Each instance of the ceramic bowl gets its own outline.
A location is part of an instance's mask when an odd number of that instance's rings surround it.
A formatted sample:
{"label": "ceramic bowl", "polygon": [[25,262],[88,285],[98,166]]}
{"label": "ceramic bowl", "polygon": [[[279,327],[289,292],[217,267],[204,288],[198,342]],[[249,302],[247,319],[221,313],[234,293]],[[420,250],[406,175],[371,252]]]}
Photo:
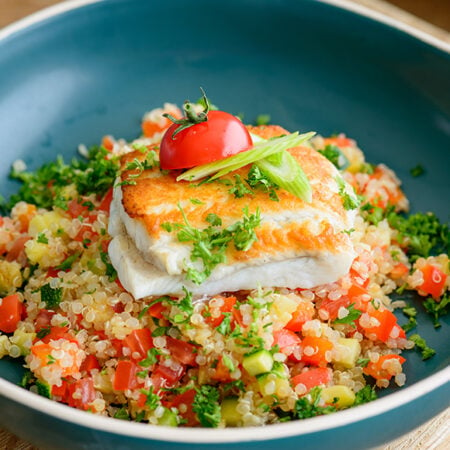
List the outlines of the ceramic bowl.
{"label": "ceramic bowl", "polygon": [[[62,3],[0,31],[0,192],[6,197],[18,188],[7,176],[12,162],[21,157],[32,169],[60,154],[71,158],[78,144],[94,145],[106,134],[127,138],[138,136],[141,114],[168,101],[180,104],[187,98],[197,99],[202,85],[213,102],[230,112],[242,114],[250,122],[260,113],[269,113],[273,121],[291,130],[314,131],[324,134],[344,131],[359,142],[369,161],[386,163],[399,174],[414,211],[435,211],[442,219],[448,220],[450,150],[450,48],[430,37],[343,1],[229,0],[222,2],[199,0],[162,2],[135,0],[82,1]],[[16,360],[0,359],[0,425],[44,449],[167,449],[208,448],[308,449],[312,448],[359,449],[374,447],[406,433],[444,409],[449,400],[449,320],[437,331],[423,313],[419,314],[420,332],[438,353],[424,364],[416,352],[408,352],[405,370],[408,378],[405,388],[390,390],[384,397],[372,403],[332,415],[255,429],[170,429],[93,416],[50,401],[17,387],[22,368]],[[409,169],[421,163],[427,172],[420,178],[411,178]]]}

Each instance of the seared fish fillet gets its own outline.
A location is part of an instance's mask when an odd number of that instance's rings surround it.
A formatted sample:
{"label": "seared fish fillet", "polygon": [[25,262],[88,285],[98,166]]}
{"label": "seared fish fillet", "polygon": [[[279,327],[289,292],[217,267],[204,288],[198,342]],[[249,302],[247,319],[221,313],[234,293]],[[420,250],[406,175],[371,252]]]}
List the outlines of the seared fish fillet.
{"label": "seared fish fillet", "polygon": [[[229,186],[220,182],[204,183],[176,182],[177,172],[165,174],[158,169],[145,170],[136,180],[136,184],[116,187],[111,209],[109,231],[113,238],[109,248],[109,253],[122,285],[137,298],[153,295],[178,294],[184,285],[195,294],[213,295],[221,292],[269,286],[295,288],[308,288],[335,281],[348,272],[355,255],[349,236],[344,231],[353,227],[355,212],[344,209],[336,178],[340,176],[334,166],[316,151],[308,147],[297,147],[288,150],[300,163],[312,186],[313,200],[309,204],[280,188],[277,192],[279,202],[271,200],[266,192],[258,191],[239,199],[229,193]],[[186,280],[186,263],[201,269],[200,262],[190,262],[191,244],[178,242],[176,232],[167,232],[160,226],[165,223],[184,223],[180,206],[191,226],[200,229],[207,228],[206,216],[211,213],[218,215],[226,227],[242,219],[244,209],[248,207],[249,213],[260,210],[261,224],[255,229],[257,240],[248,251],[238,251],[231,244],[226,252],[227,261],[215,267],[208,279],[198,286]],[[275,127],[258,127],[250,130],[265,138],[282,133]],[[139,152],[133,152],[122,157],[123,168],[135,158],[141,160],[145,157]],[[224,178],[233,179],[233,174],[239,174],[244,180],[249,172],[247,166]],[[133,172],[122,173],[122,179],[127,179]]]}

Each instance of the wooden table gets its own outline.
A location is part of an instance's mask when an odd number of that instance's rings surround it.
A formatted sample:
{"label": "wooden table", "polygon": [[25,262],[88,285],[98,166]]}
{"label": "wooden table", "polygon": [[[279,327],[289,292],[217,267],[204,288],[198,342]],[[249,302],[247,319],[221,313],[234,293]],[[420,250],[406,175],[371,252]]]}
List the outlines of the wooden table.
{"label": "wooden table", "polygon": [[[450,1],[440,0],[391,0],[392,2],[405,8],[405,10],[401,9],[384,0],[352,0],[355,2],[397,19],[450,44]],[[417,450],[421,449],[438,450],[450,450],[450,408],[422,426],[399,439],[377,450]],[[62,0],[0,0],[0,28],[40,9],[60,2]],[[0,430],[0,450],[39,450],[4,430]],[[409,13],[404,10],[415,11],[421,18]],[[438,24],[446,29],[439,28],[432,24]],[[426,8],[422,7],[426,4]]]}

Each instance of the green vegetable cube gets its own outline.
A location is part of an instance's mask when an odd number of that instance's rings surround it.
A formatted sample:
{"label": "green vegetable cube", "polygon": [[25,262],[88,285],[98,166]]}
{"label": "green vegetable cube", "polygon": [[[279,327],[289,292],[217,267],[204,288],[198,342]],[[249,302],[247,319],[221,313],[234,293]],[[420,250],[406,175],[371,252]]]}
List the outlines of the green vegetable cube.
{"label": "green vegetable cube", "polygon": [[242,415],[237,411],[238,401],[237,397],[230,397],[224,399],[221,406],[221,414],[222,418],[227,426],[236,427],[242,419]]}
{"label": "green vegetable cube", "polygon": [[343,408],[348,407],[353,405],[355,401],[355,394],[349,387],[342,385],[337,385],[323,388],[320,394],[322,399],[328,404],[335,406],[339,408]]}
{"label": "green vegetable cube", "polygon": [[270,352],[266,350],[261,350],[249,355],[244,357],[243,362],[243,366],[249,374],[254,376],[271,371],[274,363],[273,358]]}

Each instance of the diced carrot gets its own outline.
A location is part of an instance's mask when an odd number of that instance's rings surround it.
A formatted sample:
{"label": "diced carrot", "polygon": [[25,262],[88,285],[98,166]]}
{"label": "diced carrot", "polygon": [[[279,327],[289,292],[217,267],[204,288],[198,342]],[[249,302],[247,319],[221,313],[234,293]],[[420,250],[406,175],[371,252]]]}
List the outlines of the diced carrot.
{"label": "diced carrot", "polygon": [[230,371],[223,361],[223,357],[221,356],[220,355],[217,364],[211,377],[212,379],[225,383],[231,382],[232,380]]}
{"label": "diced carrot", "polygon": [[20,223],[20,231],[22,232],[26,232],[28,231],[29,223],[34,215],[35,215],[37,211],[37,207],[36,206],[31,204],[27,204],[23,211],[21,209],[20,213],[17,218]]}
{"label": "diced carrot", "polygon": [[402,365],[406,361],[405,358],[395,354],[384,355],[380,356],[377,362],[369,362],[363,370],[364,374],[369,375],[378,380],[383,379],[390,380],[393,375],[389,370],[385,368],[386,366],[386,361],[397,359]]}
{"label": "diced carrot", "polygon": [[321,385],[325,385],[331,381],[332,377],[332,372],[330,368],[324,367],[320,367],[318,368],[312,368],[301,373],[297,375],[292,378],[292,383],[294,387],[299,384],[303,384],[307,390],[305,394],[314,387]]}
{"label": "diced carrot", "polygon": [[379,323],[375,326],[363,327],[361,325],[361,317],[359,320],[359,324],[362,328],[364,333],[366,336],[375,335],[377,339],[385,343],[388,341],[390,335],[392,330],[397,323],[397,319],[393,313],[387,309],[379,310],[375,309],[367,313],[374,319]]}
{"label": "diced carrot", "polygon": [[447,275],[437,267],[431,264],[429,264],[420,269],[423,274],[424,282],[418,288],[418,290],[430,295],[435,299],[437,299],[443,294],[447,278]]}
{"label": "diced carrot", "polygon": [[297,332],[301,331],[303,326],[306,321],[312,320],[315,314],[315,310],[314,305],[310,302],[304,301],[300,301],[297,308],[292,314],[292,318],[285,327],[287,329],[292,331]]}
{"label": "diced carrot", "polygon": [[320,337],[310,336],[305,336],[302,341],[302,349],[303,351],[301,360],[306,364],[317,366],[325,366],[330,359],[326,353],[331,352],[333,345],[330,341],[324,338]]}
{"label": "diced carrot", "polygon": [[[218,327],[223,321],[225,317],[224,313],[231,313],[237,301],[236,297],[232,296],[228,297],[222,297],[223,303],[219,309],[221,314],[217,317],[209,316],[205,318],[205,321],[214,328]],[[213,311],[216,312],[218,311]]]}
{"label": "diced carrot", "polygon": [[110,135],[106,135],[104,136],[103,136],[101,144],[106,150],[111,151],[113,150],[114,144],[114,138]]}
{"label": "diced carrot", "polygon": [[354,141],[353,140],[342,135],[338,135],[340,136],[329,137],[324,139],[324,145],[335,145],[339,147],[349,147],[354,145]]}

